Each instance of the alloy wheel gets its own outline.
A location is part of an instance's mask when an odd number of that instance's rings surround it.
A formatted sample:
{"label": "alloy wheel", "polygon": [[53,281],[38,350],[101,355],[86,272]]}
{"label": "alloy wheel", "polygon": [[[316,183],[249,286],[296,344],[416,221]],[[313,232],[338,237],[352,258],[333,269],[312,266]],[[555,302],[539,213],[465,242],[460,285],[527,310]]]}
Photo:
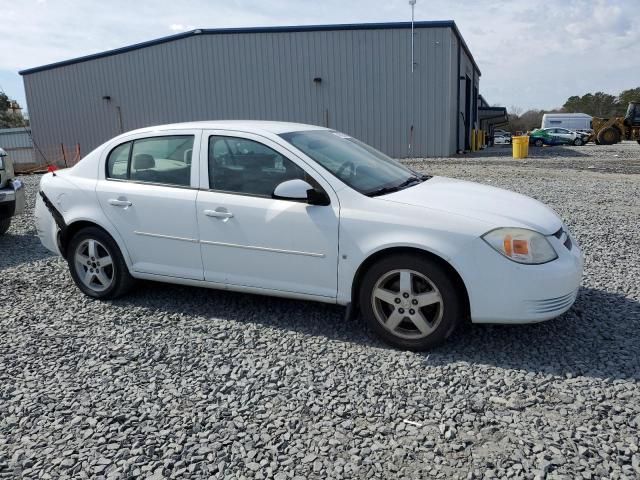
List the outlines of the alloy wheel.
{"label": "alloy wheel", "polygon": [[114,269],[112,256],[104,245],[95,239],[87,239],[79,243],[74,254],[74,261],[76,272],[80,281],[88,288],[96,292],[102,292],[108,289],[114,283]]}
{"label": "alloy wheel", "polygon": [[402,269],[388,272],[380,277],[372,290],[371,299],[374,314],[378,322],[395,336],[406,339],[420,339],[429,336],[438,326],[442,320],[444,303],[441,293],[433,282],[426,276],[414,270]]}

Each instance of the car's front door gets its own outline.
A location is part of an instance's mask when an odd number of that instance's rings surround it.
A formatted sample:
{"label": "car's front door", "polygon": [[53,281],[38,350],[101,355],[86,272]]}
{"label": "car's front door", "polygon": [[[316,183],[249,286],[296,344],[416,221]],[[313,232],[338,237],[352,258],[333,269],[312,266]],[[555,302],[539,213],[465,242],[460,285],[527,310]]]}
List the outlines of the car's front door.
{"label": "car's front door", "polygon": [[[197,212],[205,280],[232,285],[334,298],[337,290],[339,206],[337,197],[327,182],[314,170],[277,143],[263,137],[246,133],[222,131],[210,131],[203,134],[201,149],[201,189],[197,201]],[[296,178],[303,179],[318,189],[324,190],[330,197],[331,205],[323,206],[273,198],[272,193],[280,182]]]}
{"label": "car's front door", "polygon": [[204,279],[198,237],[196,210],[199,176],[198,151],[201,133],[197,131],[177,131],[169,133],[148,135],[143,138],[133,137],[110,148],[103,160],[104,169],[100,173],[96,191],[101,206],[105,214],[123,238],[135,272],[170,276],[191,279]]}

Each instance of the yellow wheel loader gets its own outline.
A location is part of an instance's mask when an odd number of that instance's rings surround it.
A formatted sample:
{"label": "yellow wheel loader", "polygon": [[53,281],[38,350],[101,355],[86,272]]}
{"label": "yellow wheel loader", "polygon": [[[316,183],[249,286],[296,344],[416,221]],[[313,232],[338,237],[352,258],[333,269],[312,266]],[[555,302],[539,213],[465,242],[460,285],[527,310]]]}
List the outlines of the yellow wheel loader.
{"label": "yellow wheel loader", "polygon": [[607,145],[611,145],[619,142],[622,140],[636,140],[640,145],[640,102],[630,102],[625,117],[615,117],[607,119],[597,117],[593,117],[592,122],[592,127],[594,131],[591,138],[596,144]]}

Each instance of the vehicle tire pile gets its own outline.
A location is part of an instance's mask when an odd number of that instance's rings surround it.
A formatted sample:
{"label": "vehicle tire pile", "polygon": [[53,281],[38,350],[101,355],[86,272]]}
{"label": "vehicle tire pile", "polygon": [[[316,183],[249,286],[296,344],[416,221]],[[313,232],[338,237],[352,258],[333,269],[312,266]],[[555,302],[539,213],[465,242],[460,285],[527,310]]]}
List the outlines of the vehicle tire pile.
{"label": "vehicle tire pile", "polygon": [[[480,158],[410,162],[411,166],[428,173],[484,182],[530,195],[552,206],[566,221],[586,254],[585,278],[575,306],[558,320],[527,326],[467,326],[458,330],[443,347],[421,354],[393,350],[380,342],[357,320],[344,320],[342,308],[314,303],[141,282],[128,297],[103,303],[83,296],[73,284],[64,261],[49,254],[39,243],[31,215],[16,218],[0,243],[0,478],[274,478],[280,480],[295,478],[638,478],[640,472],[639,432],[640,428],[640,176],[631,172],[637,153],[615,157],[612,148],[637,148],[636,143],[607,147],[572,147],[517,163],[485,151]],[[33,207],[39,176],[25,177],[29,213]],[[584,156],[568,156],[563,167],[561,152],[573,150]],[[592,164],[609,168],[587,169]]]}

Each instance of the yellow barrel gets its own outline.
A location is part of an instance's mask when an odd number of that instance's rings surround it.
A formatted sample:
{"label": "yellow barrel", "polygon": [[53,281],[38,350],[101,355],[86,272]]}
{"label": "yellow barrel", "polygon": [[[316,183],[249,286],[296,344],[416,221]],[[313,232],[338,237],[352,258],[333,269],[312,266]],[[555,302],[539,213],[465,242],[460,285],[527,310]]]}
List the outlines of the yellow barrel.
{"label": "yellow barrel", "polygon": [[527,157],[528,153],[528,148],[529,136],[512,136],[512,141],[513,159],[522,159]]}

